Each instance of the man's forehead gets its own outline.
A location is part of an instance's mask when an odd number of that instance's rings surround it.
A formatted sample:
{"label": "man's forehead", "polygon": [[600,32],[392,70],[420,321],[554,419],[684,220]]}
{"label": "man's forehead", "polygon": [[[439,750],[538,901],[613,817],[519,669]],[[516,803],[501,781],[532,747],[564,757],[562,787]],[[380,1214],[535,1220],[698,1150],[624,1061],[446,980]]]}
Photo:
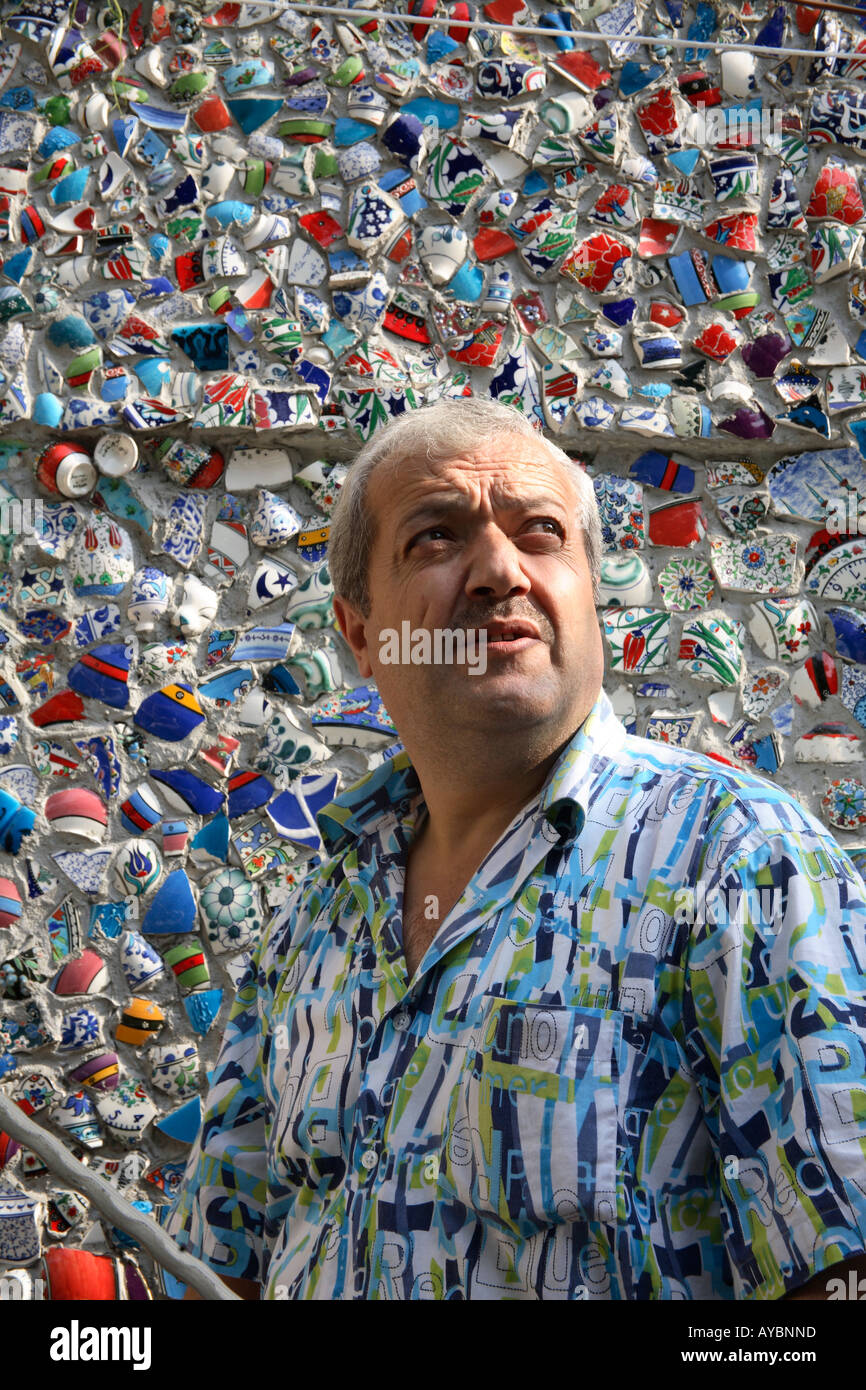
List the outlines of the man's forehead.
{"label": "man's forehead", "polygon": [[461,494],[477,496],[480,489],[494,497],[514,497],[531,489],[533,493],[546,486],[556,492],[571,491],[573,484],[566,469],[535,440],[520,436],[504,436],[441,460],[430,460],[420,454],[391,462],[391,466],[375,471],[371,481],[381,501],[386,504],[390,501],[393,510],[401,510],[426,496],[441,498],[451,495],[457,500]]}

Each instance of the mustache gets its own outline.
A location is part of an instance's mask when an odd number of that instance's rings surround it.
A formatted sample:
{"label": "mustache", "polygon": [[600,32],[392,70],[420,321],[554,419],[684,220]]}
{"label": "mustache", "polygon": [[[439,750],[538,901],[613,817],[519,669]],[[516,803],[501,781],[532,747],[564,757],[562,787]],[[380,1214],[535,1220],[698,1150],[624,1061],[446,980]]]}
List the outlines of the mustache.
{"label": "mustache", "polygon": [[493,620],[505,621],[522,619],[535,625],[542,639],[552,642],[555,635],[552,625],[545,615],[536,608],[527,605],[517,606],[511,604],[496,603],[473,608],[471,613],[461,611],[453,616],[451,623],[452,628],[467,631],[471,629],[483,628]]}

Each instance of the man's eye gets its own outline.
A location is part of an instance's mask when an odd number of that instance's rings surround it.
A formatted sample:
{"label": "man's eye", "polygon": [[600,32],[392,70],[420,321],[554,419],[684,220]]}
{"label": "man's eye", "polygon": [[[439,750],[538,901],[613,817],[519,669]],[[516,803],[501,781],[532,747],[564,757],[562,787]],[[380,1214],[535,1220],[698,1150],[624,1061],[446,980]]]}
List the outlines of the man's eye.
{"label": "man's eye", "polygon": [[563,528],[559,522],[551,518],[540,518],[529,523],[528,529],[540,527],[550,528],[547,534],[556,534],[562,536],[564,535]]}
{"label": "man's eye", "polygon": [[443,528],[432,527],[421,532],[414,536],[409,543],[410,547],[428,540],[432,538],[443,537],[447,534]]}

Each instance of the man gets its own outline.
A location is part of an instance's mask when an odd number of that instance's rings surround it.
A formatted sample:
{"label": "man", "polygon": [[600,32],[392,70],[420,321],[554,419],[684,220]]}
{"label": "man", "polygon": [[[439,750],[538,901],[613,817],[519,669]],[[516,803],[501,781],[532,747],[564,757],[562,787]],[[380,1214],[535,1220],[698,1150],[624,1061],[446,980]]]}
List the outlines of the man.
{"label": "man", "polygon": [[[601,545],[592,485],[584,473],[513,411],[488,401],[443,401],[402,417],[365,446],[349,473],[333,519],[329,554],[337,618],[364,678],[374,678],[407,750],[342,793],[318,818],[325,854],[266,931],[227,1028],[201,1131],[168,1229],[245,1296],[296,1299],[774,1299],[823,1287],[866,1250],[865,886],[831,835],[779,788],[694,753],[627,736],[602,689],[603,652],[594,605]],[[381,661],[381,634],[408,620],[413,631],[480,630],[486,634],[486,670]]]}

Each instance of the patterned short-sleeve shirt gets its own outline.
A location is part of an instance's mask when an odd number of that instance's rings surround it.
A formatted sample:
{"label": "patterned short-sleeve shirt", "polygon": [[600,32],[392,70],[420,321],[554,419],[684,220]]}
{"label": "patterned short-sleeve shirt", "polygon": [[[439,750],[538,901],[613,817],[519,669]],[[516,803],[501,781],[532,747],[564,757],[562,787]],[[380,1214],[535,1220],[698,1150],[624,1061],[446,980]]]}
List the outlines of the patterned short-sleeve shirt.
{"label": "patterned short-sleeve shirt", "polygon": [[182,1189],[166,1224],[179,1243],[220,1273],[261,1281],[263,1297],[293,1299],[775,1299],[866,1245],[866,887],[839,844],[788,792],[701,755],[627,735],[604,691],[533,800],[516,815],[447,916],[410,980],[402,951],[401,916],[406,850],[427,811],[417,777],[405,752],[364,777],[318,815],[326,854],[269,924],[235,1002]]}

